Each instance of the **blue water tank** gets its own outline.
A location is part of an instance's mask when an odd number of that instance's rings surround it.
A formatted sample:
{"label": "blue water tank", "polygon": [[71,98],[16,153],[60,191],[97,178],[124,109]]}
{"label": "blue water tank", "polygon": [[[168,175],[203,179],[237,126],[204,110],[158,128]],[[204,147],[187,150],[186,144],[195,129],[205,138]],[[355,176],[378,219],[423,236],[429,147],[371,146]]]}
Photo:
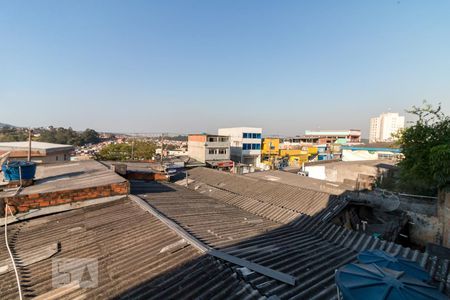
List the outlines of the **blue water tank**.
{"label": "blue water tank", "polygon": [[12,161],[3,163],[2,167],[2,171],[4,174],[4,178],[8,181],[19,181],[21,177],[23,180],[29,180],[35,178],[36,169],[36,165],[34,162],[20,161]]}
{"label": "blue water tank", "polygon": [[404,300],[408,299],[421,300],[426,300],[449,299],[444,295],[438,289],[420,280],[409,275],[402,271],[396,271],[378,266],[374,264],[369,265],[365,264],[349,264],[342,267],[336,272],[335,277],[336,283],[342,295],[344,300]]}
{"label": "blue water tank", "polygon": [[365,264],[375,264],[381,267],[387,268],[398,271],[404,271],[409,275],[424,281],[429,281],[431,278],[428,272],[423,268],[416,262],[406,259],[398,255],[394,256],[386,252],[380,250],[376,250],[368,251],[370,250],[361,252],[358,256],[358,262]]}

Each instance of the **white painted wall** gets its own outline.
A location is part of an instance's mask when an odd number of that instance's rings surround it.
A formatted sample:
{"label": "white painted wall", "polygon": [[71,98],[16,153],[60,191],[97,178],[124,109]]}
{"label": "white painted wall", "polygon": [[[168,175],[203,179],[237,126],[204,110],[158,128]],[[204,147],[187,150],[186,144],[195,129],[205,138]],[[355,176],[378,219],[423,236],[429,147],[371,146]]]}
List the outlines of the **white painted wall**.
{"label": "white painted wall", "polygon": [[325,166],[306,166],[304,170],[308,172],[308,176],[312,178],[324,180],[326,180],[326,171]]}

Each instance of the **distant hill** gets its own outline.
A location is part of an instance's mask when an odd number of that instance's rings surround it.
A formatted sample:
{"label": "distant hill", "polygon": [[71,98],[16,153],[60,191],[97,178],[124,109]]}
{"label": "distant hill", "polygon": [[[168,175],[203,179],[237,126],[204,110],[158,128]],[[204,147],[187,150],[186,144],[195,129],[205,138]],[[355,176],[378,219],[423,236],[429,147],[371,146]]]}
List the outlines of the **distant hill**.
{"label": "distant hill", "polygon": [[1,123],[0,124],[0,128],[11,127],[16,127],[14,126],[9,124]]}

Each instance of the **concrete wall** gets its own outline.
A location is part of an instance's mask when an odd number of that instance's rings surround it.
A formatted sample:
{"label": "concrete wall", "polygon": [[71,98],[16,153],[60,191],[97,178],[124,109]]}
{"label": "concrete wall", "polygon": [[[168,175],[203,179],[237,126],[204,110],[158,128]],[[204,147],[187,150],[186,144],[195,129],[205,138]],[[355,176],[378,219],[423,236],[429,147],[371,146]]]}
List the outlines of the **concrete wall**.
{"label": "concrete wall", "polygon": [[[31,160],[34,162],[42,164],[58,163],[66,161],[70,161],[71,153],[71,151],[61,151],[57,152],[51,153],[45,155],[45,156],[40,155],[38,156],[33,156],[32,154]],[[10,157],[10,160],[27,160],[27,156],[25,153],[24,156],[18,156]]]}
{"label": "concrete wall", "polygon": [[443,227],[442,234],[442,245],[446,247],[450,247],[450,187],[448,187],[443,189],[439,192],[438,201],[438,217]]}
{"label": "concrete wall", "polygon": [[439,243],[440,236],[442,232],[442,224],[436,216],[432,216],[411,211],[406,211],[407,214],[410,220],[410,227],[409,225],[410,233],[410,240],[415,244],[422,246],[426,246],[427,243]]}
{"label": "concrete wall", "polygon": [[338,162],[336,163],[325,163],[322,165],[314,165],[306,166],[305,169],[310,173],[309,177],[335,182],[339,182],[343,183],[345,179],[354,181],[358,179],[359,174],[362,174],[376,177],[385,170],[375,165],[377,164],[372,165],[353,163],[346,163]]}
{"label": "concrete wall", "polygon": [[195,141],[189,140],[188,143],[188,156],[200,162],[205,163],[206,159],[206,151],[205,142],[203,141]]}

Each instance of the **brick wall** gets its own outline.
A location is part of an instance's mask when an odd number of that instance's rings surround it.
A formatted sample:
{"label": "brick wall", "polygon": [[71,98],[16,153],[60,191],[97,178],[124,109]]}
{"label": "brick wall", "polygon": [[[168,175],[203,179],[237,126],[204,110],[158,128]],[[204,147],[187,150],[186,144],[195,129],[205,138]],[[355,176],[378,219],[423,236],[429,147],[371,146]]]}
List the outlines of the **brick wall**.
{"label": "brick wall", "polygon": [[[128,181],[117,183],[107,185],[80,189],[67,190],[52,192],[32,194],[15,196],[16,197],[4,197],[2,200],[12,206],[13,213],[22,212],[26,212],[32,209],[47,207],[74,202],[119,195],[125,195],[129,194],[129,185]],[[4,216],[4,214],[0,209],[0,216]]]}

